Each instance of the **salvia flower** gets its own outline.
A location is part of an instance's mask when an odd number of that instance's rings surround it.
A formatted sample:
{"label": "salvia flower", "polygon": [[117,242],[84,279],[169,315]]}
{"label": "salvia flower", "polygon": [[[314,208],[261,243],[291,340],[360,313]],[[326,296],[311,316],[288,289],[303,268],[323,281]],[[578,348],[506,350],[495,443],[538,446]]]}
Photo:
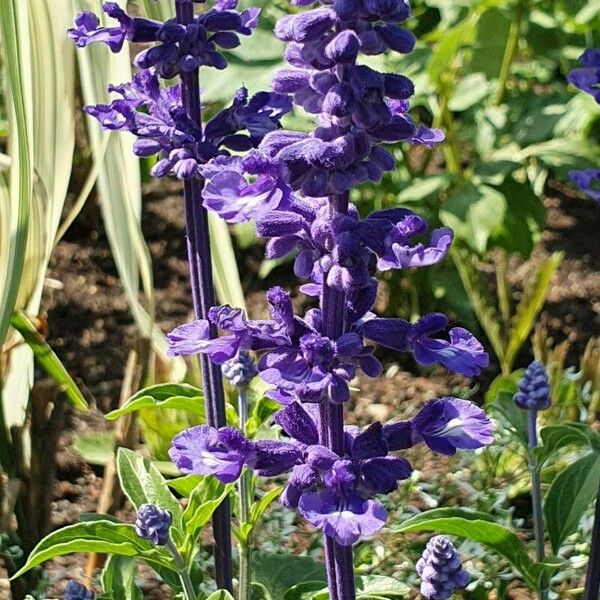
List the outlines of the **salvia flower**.
{"label": "salvia flower", "polygon": [[469,573],[462,569],[461,558],[451,542],[447,537],[440,535],[432,538],[428,543],[416,566],[416,570],[422,581],[420,589],[421,595],[428,600],[446,600],[452,597],[455,590],[465,588],[469,582]]}
{"label": "salvia flower", "polygon": [[228,65],[221,51],[231,49],[240,45],[239,35],[248,36],[257,25],[260,9],[251,7],[241,12],[235,10],[238,2],[219,3],[213,8],[194,16],[192,22],[187,25],[183,25],[172,19],[162,23],[142,18],[130,16],[114,2],[104,2],[103,9],[105,14],[116,21],[115,25],[107,27],[102,25],[99,18],[88,10],[77,14],[74,27],[68,30],[68,35],[79,48],[95,43],[105,43],[112,52],[120,52],[125,41],[154,44],[138,54],[134,60],[135,65],[142,69],[154,69],[161,77],[171,78],[182,72],[189,72],[201,66],[206,66],[223,69]]}
{"label": "salvia flower", "polygon": [[551,400],[550,397],[550,387],[547,373],[543,365],[537,361],[533,361],[526,369],[522,377],[519,382],[519,391],[514,395],[513,400],[520,408],[527,409],[532,409],[537,411],[549,408]]}
{"label": "salvia flower", "polygon": [[230,382],[234,387],[247,387],[255,376],[259,373],[254,361],[248,352],[240,351],[237,356],[222,364],[221,367],[224,378]]}
{"label": "salvia flower", "polygon": [[168,543],[170,534],[170,529],[172,522],[172,516],[170,512],[162,508],[152,504],[144,504],[139,507],[135,524],[136,533],[140,537],[149,541],[155,545],[164,545]]}
{"label": "salvia flower", "polygon": [[244,465],[252,466],[255,461],[255,453],[253,444],[248,440],[236,429],[229,427],[217,429],[207,425],[200,425],[184,431],[173,438],[172,446],[169,452],[172,461],[183,474],[213,475],[223,483],[230,483],[236,480],[240,475]]}
{"label": "salvia flower", "polygon": [[63,598],[65,600],[94,600],[95,596],[94,592],[75,580],[71,580],[66,583]]}
{"label": "salvia flower", "polygon": [[582,66],[571,71],[567,78],[569,82],[579,89],[589,94],[600,104],[600,48],[588,48],[581,56],[579,60]]}
{"label": "salvia flower", "polygon": [[571,171],[569,172],[569,176],[572,182],[583,192],[595,201],[600,203],[600,169],[585,169],[587,170]]}

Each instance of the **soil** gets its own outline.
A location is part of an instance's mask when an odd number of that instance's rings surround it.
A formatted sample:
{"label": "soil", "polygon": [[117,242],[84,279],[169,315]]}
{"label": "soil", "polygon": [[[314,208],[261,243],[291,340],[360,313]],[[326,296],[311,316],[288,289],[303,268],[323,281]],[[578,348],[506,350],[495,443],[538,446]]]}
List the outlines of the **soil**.
{"label": "soil", "polygon": [[[117,406],[127,355],[135,344],[136,333],[102,227],[98,209],[91,202],[57,247],[50,266],[49,277],[55,281],[47,293],[44,306],[50,327],[49,342],[83,390],[93,408],[88,417],[69,413],[58,456],[58,469],[52,508],[52,526],[56,528],[75,522],[81,513],[94,511],[101,488],[101,472],[86,465],[71,447],[75,433],[110,428],[101,415]],[[553,251],[563,250],[565,257],[554,280],[541,318],[554,342],[570,341],[569,364],[575,364],[590,338],[600,334],[600,255],[598,248],[599,208],[591,202],[574,196],[571,190],[555,184],[550,186],[545,203],[548,210],[548,224],[541,243],[530,260],[514,267],[511,275],[518,288],[528,279],[536,265]],[[190,308],[182,206],[177,183],[148,186],[145,197],[143,227],[154,262],[157,319],[160,326],[165,332],[188,319]],[[484,387],[493,373],[480,383],[435,370],[428,378],[404,370],[408,365],[388,363],[384,378],[359,382],[360,391],[354,394],[350,414],[357,421],[410,416],[428,399],[449,393],[457,388]],[[285,270],[276,270],[266,282],[257,277],[261,256],[260,248],[254,247],[238,254],[251,315],[256,316],[264,312],[263,290],[274,283],[290,282],[291,278]],[[44,570],[49,583],[48,598],[60,597],[67,578],[82,578],[86,559],[81,556],[70,556],[51,561]],[[166,598],[166,594],[149,570],[139,577],[149,598]],[[0,571],[0,598],[10,598],[7,582]],[[435,460],[422,467],[433,471],[449,467],[444,461]],[[527,350],[519,359],[524,365],[530,357]],[[122,517],[131,519],[131,513],[126,509]]]}

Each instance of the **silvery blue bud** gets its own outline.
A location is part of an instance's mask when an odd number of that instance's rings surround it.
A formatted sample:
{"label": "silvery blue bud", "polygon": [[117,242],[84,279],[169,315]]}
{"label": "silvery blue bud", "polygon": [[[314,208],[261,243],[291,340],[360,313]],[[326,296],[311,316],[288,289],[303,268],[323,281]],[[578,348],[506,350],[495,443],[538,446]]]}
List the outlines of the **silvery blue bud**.
{"label": "silvery blue bud", "polygon": [[170,512],[157,506],[150,504],[143,504],[138,510],[135,525],[136,532],[138,536],[149,541],[155,545],[165,545],[169,539],[169,532],[172,521],[172,516]]}
{"label": "silvery blue bud", "polygon": [[513,397],[514,402],[521,408],[525,409],[546,410],[550,405],[550,388],[547,374],[542,364],[537,361],[533,361],[526,369],[519,383],[519,390]]}
{"label": "silvery blue bud", "polygon": [[251,381],[258,373],[257,367],[251,356],[246,351],[240,351],[238,355],[222,364],[222,371],[224,378],[228,380],[234,387],[247,387]]}
{"label": "silvery blue bud", "polygon": [[432,538],[428,543],[416,566],[416,570],[422,581],[420,591],[422,596],[427,600],[448,600],[457,588],[464,588],[468,584],[470,577],[468,573],[461,568],[461,559],[451,541],[447,537],[439,535]]}

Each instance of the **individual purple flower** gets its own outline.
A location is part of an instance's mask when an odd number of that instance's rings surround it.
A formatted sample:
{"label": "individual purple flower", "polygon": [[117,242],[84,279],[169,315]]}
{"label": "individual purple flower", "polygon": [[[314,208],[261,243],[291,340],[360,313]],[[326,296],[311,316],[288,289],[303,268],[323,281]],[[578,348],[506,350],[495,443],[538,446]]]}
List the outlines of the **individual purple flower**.
{"label": "individual purple flower", "polygon": [[550,407],[551,400],[550,395],[550,386],[547,374],[543,364],[537,361],[533,361],[526,369],[522,377],[519,381],[519,391],[514,395],[513,400],[520,408],[527,409],[532,409],[537,411],[544,410]]}
{"label": "individual purple flower", "polygon": [[579,89],[591,95],[600,104],[600,48],[589,48],[580,56],[579,60],[582,66],[571,71],[567,77],[569,82]]}
{"label": "individual purple flower", "polygon": [[223,483],[230,483],[238,479],[244,465],[252,467],[256,459],[254,444],[248,440],[238,431],[230,427],[224,427],[218,430],[207,425],[200,425],[184,431],[173,438],[172,446],[169,452],[171,459],[180,471],[185,474],[213,475]]}
{"label": "individual purple flower", "polygon": [[431,337],[447,328],[449,321],[447,317],[438,313],[431,313],[423,317],[413,325],[403,319],[383,318],[368,318],[360,326],[361,333],[366,337],[386,347],[402,351],[413,351],[416,361],[423,366],[428,366],[436,363],[440,363],[450,370],[468,376],[476,376],[489,364],[489,358],[483,347],[474,336],[464,329],[460,327],[451,328],[448,333],[449,340]]}
{"label": "individual purple flower", "polygon": [[94,600],[95,596],[94,592],[78,582],[74,580],[69,580],[66,585],[64,591],[63,600]]}
{"label": "individual purple flower", "polygon": [[221,365],[223,377],[236,387],[247,387],[255,376],[259,373],[255,362],[248,352],[242,350],[239,354]]}
{"label": "individual purple flower", "polygon": [[157,39],[157,34],[161,27],[161,23],[142,18],[132,18],[123,11],[116,2],[104,2],[103,11],[110,17],[118,21],[119,25],[112,27],[101,27],[99,17],[88,11],[84,11],[78,14],[75,20],[75,27],[69,29],[67,33],[77,46],[81,48],[93,43],[103,43],[109,46],[112,52],[120,52],[126,39],[133,42],[151,42]]}
{"label": "individual purple flower", "polygon": [[416,570],[422,581],[420,589],[421,595],[427,600],[448,600],[454,594],[455,590],[464,588],[468,585],[470,578],[469,574],[462,568],[461,559],[452,543],[447,537],[441,535],[431,538],[416,566]]}
{"label": "individual purple flower", "polygon": [[427,223],[416,215],[407,215],[404,219],[396,223],[385,239],[385,252],[378,261],[378,268],[382,271],[393,269],[400,269],[429,266],[437,263],[445,257],[453,240],[453,230],[444,227],[433,231],[429,243],[425,244],[421,243],[412,244],[411,239],[416,235],[423,233]]}
{"label": "individual purple flower", "polygon": [[299,511],[306,520],[319,529],[326,535],[333,538],[341,545],[350,546],[362,538],[374,535],[384,526],[387,519],[387,511],[378,501],[364,498],[352,493],[346,494],[341,494],[329,489],[302,494],[298,504]]}
{"label": "individual purple flower", "polygon": [[229,223],[245,222],[277,209],[284,209],[289,205],[290,190],[282,181],[278,172],[278,167],[267,158],[254,151],[242,158],[234,156],[218,156],[199,170],[205,178],[205,183],[203,193],[204,205]]}
{"label": "individual purple flower", "polygon": [[568,172],[571,180],[582,192],[586,194],[596,202],[600,203],[600,169],[585,169],[587,170],[573,171]]}
{"label": "individual purple flower", "polygon": [[457,449],[475,449],[480,448],[493,442],[493,426],[484,411],[471,402],[461,399],[449,397],[429,401],[411,422],[411,433],[413,445],[422,439],[433,451],[443,454],[450,455],[455,454]]}
{"label": "individual purple flower", "polygon": [[170,528],[172,524],[172,516],[169,511],[153,504],[143,504],[138,509],[135,525],[135,529],[138,536],[149,541],[155,545],[164,545],[168,543],[170,538]]}

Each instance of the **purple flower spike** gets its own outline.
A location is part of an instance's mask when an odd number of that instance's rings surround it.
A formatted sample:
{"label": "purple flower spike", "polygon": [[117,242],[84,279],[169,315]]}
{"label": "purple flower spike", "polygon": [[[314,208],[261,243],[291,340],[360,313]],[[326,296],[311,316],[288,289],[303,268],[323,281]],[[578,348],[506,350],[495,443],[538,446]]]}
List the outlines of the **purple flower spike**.
{"label": "purple flower spike", "polygon": [[320,492],[304,493],[301,497],[298,505],[299,511],[312,525],[322,530],[325,535],[332,537],[341,545],[350,546],[362,538],[374,535],[384,526],[387,518],[387,512],[381,504],[374,500],[366,500],[355,494],[338,494],[331,490],[325,490]]}
{"label": "purple flower spike", "polygon": [[544,365],[537,361],[533,361],[526,369],[522,377],[519,382],[519,392],[514,395],[513,400],[520,408],[527,409],[533,409],[537,411],[544,410],[550,407],[550,387],[548,377]]}
{"label": "purple flower spike", "polygon": [[464,588],[468,585],[470,577],[466,571],[462,570],[461,559],[451,541],[447,537],[439,535],[432,538],[428,543],[416,566],[416,570],[422,581],[420,591],[422,596],[427,600],[448,600],[453,594],[455,590]]}
{"label": "purple flower spike", "polygon": [[413,444],[422,439],[432,450],[441,454],[450,455],[455,454],[457,449],[477,449],[493,442],[493,427],[491,422],[484,411],[471,402],[461,399],[449,397],[429,401],[411,422],[411,431]]}
{"label": "purple flower spike", "polygon": [[185,474],[213,475],[223,483],[230,483],[239,478],[244,465],[253,466],[256,459],[256,451],[253,443],[249,441],[238,431],[229,427],[225,427],[218,430],[207,425],[200,425],[184,431],[174,437],[169,454],[171,459],[180,471]]}
{"label": "purple flower spike", "polygon": [[583,192],[595,201],[600,203],[600,169],[586,169],[588,170],[574,171],[569,172],[569,176],[572,182]]}

